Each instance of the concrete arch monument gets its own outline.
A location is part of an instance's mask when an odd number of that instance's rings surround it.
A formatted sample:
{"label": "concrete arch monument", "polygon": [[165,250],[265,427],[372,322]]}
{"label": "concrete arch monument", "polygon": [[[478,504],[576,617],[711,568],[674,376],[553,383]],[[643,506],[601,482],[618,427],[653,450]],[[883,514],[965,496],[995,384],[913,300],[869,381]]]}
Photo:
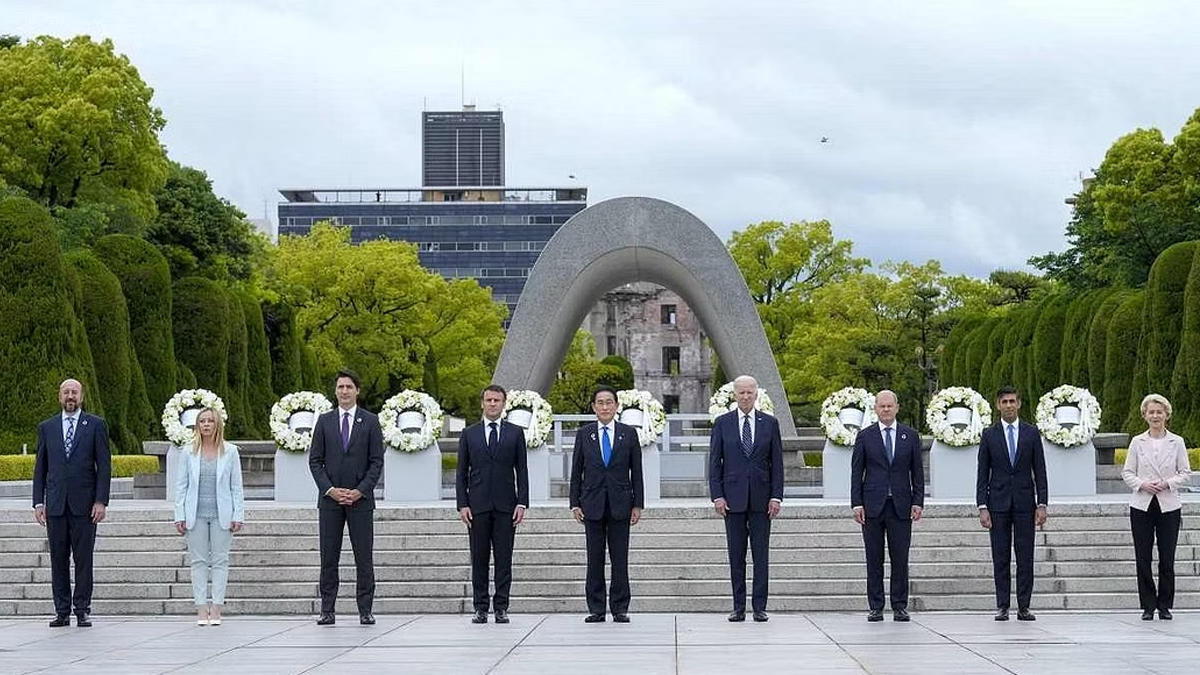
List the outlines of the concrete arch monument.
{"label": "concrete arch monument", "polygon": [[679,294],[696,314],[709,337],[728,375],[751,374],[777,403],[777,415],[784,436],[797,435],[778,369],[745,281],[723,243],[700,219],[672,203],[645,197],[623,197],[598,203],[575,215],[551,238],[531,271],[514,314],[498,364],[495,380],[506,387],[536,390],[546,394],[579,326],[595,302],[607,291],[627,283],[646,281],[667,287]]}

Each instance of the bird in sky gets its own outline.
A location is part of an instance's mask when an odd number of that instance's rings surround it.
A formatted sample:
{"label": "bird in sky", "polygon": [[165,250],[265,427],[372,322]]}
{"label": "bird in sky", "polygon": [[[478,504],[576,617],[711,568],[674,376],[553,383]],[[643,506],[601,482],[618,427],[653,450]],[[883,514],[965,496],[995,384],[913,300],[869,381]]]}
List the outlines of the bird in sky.
{"label": "bird in sky", "polygon": [[828,138],[830,137],[822,136],[820,140],[820,143],[828,143],[830,139]]}

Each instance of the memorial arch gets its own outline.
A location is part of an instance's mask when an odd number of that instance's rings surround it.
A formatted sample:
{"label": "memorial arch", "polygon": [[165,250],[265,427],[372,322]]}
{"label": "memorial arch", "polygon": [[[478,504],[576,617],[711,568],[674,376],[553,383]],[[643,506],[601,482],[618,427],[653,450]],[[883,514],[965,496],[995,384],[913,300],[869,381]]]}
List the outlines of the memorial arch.
{"label": "memorial arch", "polygon": [[779,372],[743,277],[720,239],[698,218],[672,203],[645,197],[622,197],[598,203],[575,215],[553,235],[532,269],[517,306],[499,359],[495,381],[506,387],[548,392],[576,331],[591,308],[607,290],[640,280],[664,286],[678,293],[698,317],[728,375],[751,374],[775,402],[783,436],[797,435]]}

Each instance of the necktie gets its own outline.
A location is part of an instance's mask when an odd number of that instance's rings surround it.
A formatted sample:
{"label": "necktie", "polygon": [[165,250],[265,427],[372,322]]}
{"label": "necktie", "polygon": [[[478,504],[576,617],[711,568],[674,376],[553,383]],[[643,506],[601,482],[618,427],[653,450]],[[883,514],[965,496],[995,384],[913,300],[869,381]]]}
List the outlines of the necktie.
{"label": "necktie", "polygon": [[491,422],[489,425],[490,430],[488,438],[488,448],[490,453],[494,454],[495,452],[498,441],[498,430],[496,422]]}
{"label": "necktie", "polygon": [[741,436],[741,444],[744,455],[748,457],[752,454],[753,448],[752,433],[750,423],[750,418],[748,415],[744,415]]}
{"label": "necktie", "polygon": [[74,429],[75,419],[71,416],[67,416],[68,427],[64,439],[65,453],[68,458],[71,456],[74,434]]}
{"label": "necktie", "polygon": [[350,415],[348,411],[344,411],[342,415],[341,432],[342,452],[348,452],[348,444],[350,433],[350,426],[349,419]]}
{"label": "necktie", "polygon": [[602,459],[606,467],[610,464],[612,453],[612,448],[607,426],[603,426],[602,429],[601,439]]}
{"label": "necktie", "polygon": [[892,438],[892,427],[885,427],[884,432],[885,432],[884,441],[886,451],[889,464],[893,463],[894,457],[894,448]]}
{"label": "necktie", "polygon": [[1016,446],[1017,448],[1015,433],[1013,424],[1007,424],[1008,448],[1010,463],[1015,466],[1016,452]]}

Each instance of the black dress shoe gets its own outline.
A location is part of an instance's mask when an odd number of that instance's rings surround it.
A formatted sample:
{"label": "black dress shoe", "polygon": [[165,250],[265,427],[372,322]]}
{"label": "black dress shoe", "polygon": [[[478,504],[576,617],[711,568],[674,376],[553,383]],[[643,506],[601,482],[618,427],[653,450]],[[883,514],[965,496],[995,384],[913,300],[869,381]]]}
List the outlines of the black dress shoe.
{"label": "black dress shoe", "polygon": [[78,627],[92,627],[92,622],[88,613],[84,612],[85,613],[78,613],[76,616],[76,622]]}
{"label": "black dress shoe", "polygon": [[630,619],[628,615],[624,613],[614,613],[613,618],[614,622],[619,623],[630,623]]}
{"label": "black dress shoe", "polygon": [[370,612],[364,612],[360,614],[360,625],[375,625],[376,621],[372,613]]}
{"label": "black dress shoe", "polygon": [[729,614],[727,620],[730,622],[745,622],[745,610],[735,610]]}
{"label": "black dress shoe", "polygon": [[1141,620],[1146,621],[1152,621],[1154,618],[1154,610],[1144,610],[1141,616]]}
{"label": "black dress shoe", "polygon": [[893,620],[899,622],[906,622],[910,621],[910,616],[906,609],[895,609],[893,615]]}
{"label": "black dress shoe", "polygon": [[1162,607],[1159,611],[1159,616],[1161,620],[1172,620],[1173,616],[1170,610]]}
{"label": "black dress shoe", "polygon": [[606,619],[604,614],[590,614],[584,619],[585,623],[598,623],[605,622]]}
{"label": "black dress shoe", "polygon": [[508,624],[510,621],[506,610],[496,610],[494,618],[496,624]]}
{"label": "black dress shoe", "polygon": [[994,617],[994,621],[1009,621],[1009,608],[999,608],[996,613]]}
{"label": "black dress shoe", "polygon": [[869,611],[867,617],[867,621],[872,622],[879,622],[883,621],[883,615],[882,610],[877,609],[873,609]]}
{"label": "black dress shoe", "polygon": [[756,622],[766,622],[769,620],[769,616],[765,610],[757,610],[753,612],[753,620]]}
{"label": "black dress shoe", "polygon": [[56,627],[65,627],[70,625],[70,620],[69,615],[57,615],[54,619],[49,622],[49,627],[55,628]]}
{"label": "black dress shoe", "polygon": [[471,620],[473,624],[486,624],[488,621],[488,616],[486,610],[476,610]]}
{"label": "black dress shoe", "polygon": [[1036,621],[1036,616],[1027,608],[1019,608],[1017,618],[1020,621]]}
{"label": "black dress shoe", "polygon": [[336,615],[332,612],[321,612],[317,621],[317,625],[333,625],[336,621]]}

